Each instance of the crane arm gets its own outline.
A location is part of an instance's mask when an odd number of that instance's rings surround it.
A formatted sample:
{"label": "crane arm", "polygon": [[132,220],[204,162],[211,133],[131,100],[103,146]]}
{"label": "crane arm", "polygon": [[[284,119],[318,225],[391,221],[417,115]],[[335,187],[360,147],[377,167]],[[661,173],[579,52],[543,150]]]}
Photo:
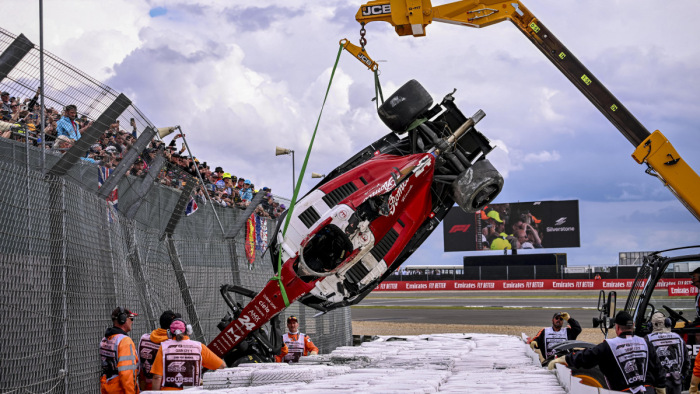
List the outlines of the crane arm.
{"label": "crane arm", "polygon": [[482,0],[462,0],[433,7],[430,0],[373,0],[361,6],[356,15],[356,20],[363,25],[375,21],[391,23],[399,35],[425,36],[427,26],[434,21],[476,28],[486,27],[507,20],[511,21],[589,100],[621,133],[636,148],[632,156],[638,163],[647,165],[646,172],[657,177],[671,190],[696,218],[700,221],[700,177],[681,157],[659,130],[651,134],[631,113],[520,1]]}
{"label": "crane arm", "polygon": [[367,67],[371,71],[378,71],[378,64],[374,61],[373,61],[364,48],[359,47],[353,44],[347,39],[341,39],[339,43],[347,51]]}

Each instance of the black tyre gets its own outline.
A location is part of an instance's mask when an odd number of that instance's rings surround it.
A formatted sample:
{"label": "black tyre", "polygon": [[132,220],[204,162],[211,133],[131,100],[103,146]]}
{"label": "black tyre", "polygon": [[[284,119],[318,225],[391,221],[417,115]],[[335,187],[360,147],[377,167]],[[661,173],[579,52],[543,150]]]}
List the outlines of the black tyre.
{"label": "black tyre", "polygon": [[601,388],[605,389],[609,389],[607,382],[603,374],[598,367],[590,369],[578,368],[571,368],[572,376],[581,379],[581,383],[589,386]]}
{"label": "black tyre", "polygon": [[458,205],[466,212],[474,212],[482,208],[486,205],[493,201],[503,188],[504,181],[501,175],[488,160],[484,159],[477,162],[472,166],[463,172],[452,184],[453,194],[453,198]]}
{"label": "black tyre", "polygon": [[404,132],[412,122],[433,106],[433,99],[417,80],[410,80],[389,97],[378,109],[378,114],[381,120],[392,130],[398,132]]}

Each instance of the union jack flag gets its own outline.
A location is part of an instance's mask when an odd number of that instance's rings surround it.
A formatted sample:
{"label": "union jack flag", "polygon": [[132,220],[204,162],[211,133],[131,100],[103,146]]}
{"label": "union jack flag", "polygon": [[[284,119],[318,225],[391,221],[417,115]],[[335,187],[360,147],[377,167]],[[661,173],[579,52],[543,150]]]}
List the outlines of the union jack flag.
{"label": "union jack flag", "polygon": [[[114,222],[115,216],[115,210],[118,210],[118,187],[115,187],[113,191],[109,194],[106,200],[108,203],[108,219],[110,223]],[[105,183],[107,179],[111,174],[113,170],[106,167],[100,166],[98,169],[98,186],[101,187]]]}
{"label": "union jack flag", "polygon": [[195,200],[194,198],[191,198],[186,207],[185,213],[187,217],[188,216],[189,216],[198,210],[198,205]]}

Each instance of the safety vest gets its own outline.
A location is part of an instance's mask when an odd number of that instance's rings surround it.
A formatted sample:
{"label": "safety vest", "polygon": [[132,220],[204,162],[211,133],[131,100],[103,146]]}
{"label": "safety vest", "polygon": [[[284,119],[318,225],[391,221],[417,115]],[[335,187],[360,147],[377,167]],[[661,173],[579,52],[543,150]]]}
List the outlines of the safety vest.
{"label": "safety vest", "polygon": [[669,332],[656,332],[648,335],[647,337],[654,347],[661,364],[665,370],[667,379],[670,377],[679,377],[686,354],[686,350],[682,339],[677,333]]}
{"label": "safety vest", "polygon": [[287,345],[288,349],[288,353],[283,359],[284,362],[290,363],[297,363],[303,354],[305,347],[305,334],[301,333],[297,333],[297,338],[295,341],[288,333],[283,335],[283,342]]}
{"label": "safety vest", "polygon": [[560,343],[568,340],[567,328],[562,328],[558,331],[556,331],[551,327],[547,327],[544,332],[544,339],[546,355],[545,358],[554,355],[555,351],[552,349]]}
{"label": "safety vest", "polygon": [[609,345],[627,385],[631,392],[635,393],[643,389],[643,385],[646,377],[648,362],[648,347],[646,341],[642,338],[631,335],[626,337],[618,337],[606,340]]}
{"label": "safety vest", "polygon": [[149,381],[151,380],[153,375],[150,372],[152,366],[156,356],[158,350],[161,345],[155,343],[150,340],[150,334],[144,334],[140,339],[138,348],[139,356],[139,370],[142,375]]}
{"label": "safety vest", "polygon": [[110,380],[118,375],[117,359],[118,355],[118,348],[120,341],[126,336],[122,334],[111,335],[110,339],[105,337],[104,336],[100,344],[100,353],[102,368],[102,375],[106,376],[107,380]]}
{"label": "safety vest", "polygon": [[179,389],[185,387],[195,387],[200,386],[201,373],[202,367],[201,343],[199,342],[187,339],[180,341],[170,339],[161,343],[163,362],[163,372],[162,387],[166,387]]}

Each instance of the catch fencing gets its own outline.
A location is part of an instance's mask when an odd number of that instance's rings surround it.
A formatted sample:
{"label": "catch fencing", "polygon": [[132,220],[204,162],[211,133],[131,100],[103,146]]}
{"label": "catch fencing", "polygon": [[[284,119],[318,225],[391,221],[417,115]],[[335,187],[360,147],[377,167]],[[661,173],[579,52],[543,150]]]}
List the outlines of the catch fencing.
{"label": "catch fencing", "polygon": [[[182,216],[172,232],[166,231],[183,191],[140,176],[126,175],[119,181],[117,206],[98,197],[98,168],[96,164],[79,161],[63,176],[43,175],[62,157],[32,144],[0,138],[0,364],[0,393],[78,393],[99,391],[100,366],[98,346],[106,328],[111,327],[110,312],[119,305],[139,313],[130,336],[137,342],[141,335],[158,327],[158,316],[166,309],[178,310],[195,329],[195,339],[208,343],[218,332],[216,325],[228,310],[219,293],[221,284],[235,284],[258,292],[274,274],[268,255],[258,249],[251,265],[245,251],[243,231],[234,238],[224,236],[243,215],[243,210],[220,207],[200,199],[198,211],[188,216]],[[102,102],[110,102],[114,92],[49,53],[45,61],[51,77],[46,79],[46,91],[56,107],[77,102],[79,107],[93,108],[97,117]],[[343,308],[315,318],[316,311],[296,303],[281,314],[283,318],[292,314],[298,316],[302,330],[308,333],[323,354],[352,343],[350,309]],[[38,50],[35,46],[0,83],[0,89],[27,96],[38,84]],[[136,117],[139,130],[153,125],[131,104],[120,118]],[[0,53],[16,38],[0,28]],[[273,236],[276,222],[264,221],[269,237]],[[133,207],[135,214],[129,219],[123,213]],[[179,170],[166,164],[162,173]],[[235,300],[245,304],[248,300],[236,295]]]}

